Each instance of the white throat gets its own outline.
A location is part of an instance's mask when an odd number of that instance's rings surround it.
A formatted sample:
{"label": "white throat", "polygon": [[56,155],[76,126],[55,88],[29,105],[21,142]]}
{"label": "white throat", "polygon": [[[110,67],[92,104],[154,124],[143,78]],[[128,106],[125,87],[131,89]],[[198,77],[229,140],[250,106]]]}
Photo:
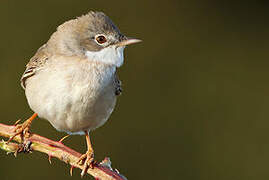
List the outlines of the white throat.
{"label": "white throat", "polygon": [[118,67],[119,67],[123,64],[124,58],[124,54],[123,54],[125,46],[118,47],[116,46],[109,46],[99,51],[93,52],[95,51],[86,51],[85,55],[86,55],[89,60],[101,62],[108,64],[112,64]]}

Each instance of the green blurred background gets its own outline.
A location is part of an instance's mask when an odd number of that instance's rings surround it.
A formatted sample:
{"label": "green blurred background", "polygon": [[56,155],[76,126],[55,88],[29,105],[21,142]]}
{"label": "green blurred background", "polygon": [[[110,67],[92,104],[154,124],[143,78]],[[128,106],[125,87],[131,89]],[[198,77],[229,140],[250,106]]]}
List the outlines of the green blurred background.
{"label": "green blurred background", "polygon": [[[167,0],[163,1],[145,0],[128,1],[68,0],[26,1],[2,0],[0,8],[1,23],[0,34],[0,79],[1,83],[0,94],[0,122],[10,124],[20,118],[25,119],[32,114],[28,106],[19,80],[29,59],[42,44],[46,42],[57,26],[65,21],[93,10],[103,11],[112,18],[124,34],[143,39],[143,43],[128,47],[125,52],[126,60],[119,74],[123,83],[124,93],[119,99],[117,106],[109,121],[102,127],[92,133],[96,159],[101,160],[108,155],[111,159],[113,167],[118,169],[129,179],[173,179],[196,180],[242,180],[269,179],[269,63],[268,59],[269,37],[269,5],[268,1],[229,1]],[[27,155],[20,154],[16,159],[0,150],[0,180],[69,179],[80,179],[79,171],[75,170],[73,177],[69,177],[69,166],[57,160],[53,160],[53,165],[49,164],[46,156],[37,152]],[[47,121],[38,120],[33,123],[32,131],[56,140],[65,135],[56,131]],[[84,136],[73,136],[64,142],[82,153],[86,150]]]}

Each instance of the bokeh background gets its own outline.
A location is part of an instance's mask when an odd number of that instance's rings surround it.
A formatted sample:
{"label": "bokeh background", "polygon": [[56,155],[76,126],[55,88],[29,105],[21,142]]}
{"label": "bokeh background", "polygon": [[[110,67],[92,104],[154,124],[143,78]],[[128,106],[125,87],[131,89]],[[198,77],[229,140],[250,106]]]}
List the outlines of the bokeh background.
{"label": "bokeh background", "polygon": [[[0,123],[12,124],[18,119],[25,119],[33,113],[28,106],[19,80],[24,70],[25,65],[38,48],[47,41],[58,25],[70,19],[93,10],[103,11],[112,18],[124,34],[143,39],[143,43],[128,47],[125,52],[126,60],[119,73],[123,83],[124,93],[119,99],[116,109],[107,123],[92,133],[96,159],[100,161],[107,156],[111,158],[113,167],[118,169],[129,179],[148,179],[225,180],[230,179],[239,180],[260,180],[269,178],[269,65],[268,57],[269,39],[269,1],[253,1],[167,0],[163,1],[147,0],[126,1],[70,0],[50,0],[42,1],[30,0],[26,1],[2,0],[0,8],[1,23],[0,34],[0,100]],[[69,166],[57,160],[53,160],[52,166],[48,162],[46,155],[35,152],[28,155],[21,154],[16,158],[0,150],[0,172],[1,180],[68,179],[80,179],[79,171],[75,169],[73,177],[69,177]],[[47,121],[38,120],[33,123],[31,131],[56,140],[65,134],[57,132]],[[86,147],[84,137],[74,136],[65,141],[64,143],[83,153]]]}

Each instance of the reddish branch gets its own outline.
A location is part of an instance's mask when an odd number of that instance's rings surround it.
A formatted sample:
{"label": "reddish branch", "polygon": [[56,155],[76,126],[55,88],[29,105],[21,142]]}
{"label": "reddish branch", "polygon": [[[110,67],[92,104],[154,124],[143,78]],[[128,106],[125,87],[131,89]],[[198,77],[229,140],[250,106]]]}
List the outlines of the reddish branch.
{"label": "reddish branch", "polygon": [[[81,155],[80,153],[62,144],[61,142],[53,141],[44,137],[40,136],[36,134],[31,134],[25,143],[29,145],[31,150],[46,153],[49,157],[49,161],[51,157],[55,157],[71,165],[71,171],[72,173],[72,168],[76,168],[83,169],[83,166],[79,165],[76,163]],[[103,162],[94,164],[93,169],[89,168],[87,173],[91,175],[97,179],[106,180],[126,180],[125,176],[120,175],[118,171],[111,168],[111,163],[107,157]],[[15,126],[11,126],[0,123],[0,136],[9,138],[14,134],[14,130]],[[6,151],[11,152],[16,152],[20,148],[21,148],[20,144],[15,143],[11,143],[1,142],[0,144],[0,148]],[[13,140],[19,143],[23,143],[21,138],[18,134]]]}

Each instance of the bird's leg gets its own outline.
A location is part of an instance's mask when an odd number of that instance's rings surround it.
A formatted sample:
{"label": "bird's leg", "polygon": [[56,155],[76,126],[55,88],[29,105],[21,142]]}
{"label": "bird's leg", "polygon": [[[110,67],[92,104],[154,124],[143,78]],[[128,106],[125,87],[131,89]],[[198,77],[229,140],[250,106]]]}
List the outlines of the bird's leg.
{"label": "bird's leg", "polygon": [[90,139],[89,132],[87,131],[85,131],[86,140],[87,144],[87,152],[81,156],[77,162],[78,164],[83,165],[84,163],[84,167],[81,173],[82,178],[83,177],[87,171],[89,167],[92,168],[93,168],[94,160],[94,153]]}
{"label": "bird's leg", "polygon": [[37,116],[37,113],[34,113],[32,116],[23,123],[22,124],[18,124],[18,120],[15,124],[16,128],[15,126],[14,132],[15,134],[11,136],[7,142],[8,143],[14,139],[17,135],[21,135],[22,141],[23,141],[30,136],[30,134],[29,129],[32,122]]}

